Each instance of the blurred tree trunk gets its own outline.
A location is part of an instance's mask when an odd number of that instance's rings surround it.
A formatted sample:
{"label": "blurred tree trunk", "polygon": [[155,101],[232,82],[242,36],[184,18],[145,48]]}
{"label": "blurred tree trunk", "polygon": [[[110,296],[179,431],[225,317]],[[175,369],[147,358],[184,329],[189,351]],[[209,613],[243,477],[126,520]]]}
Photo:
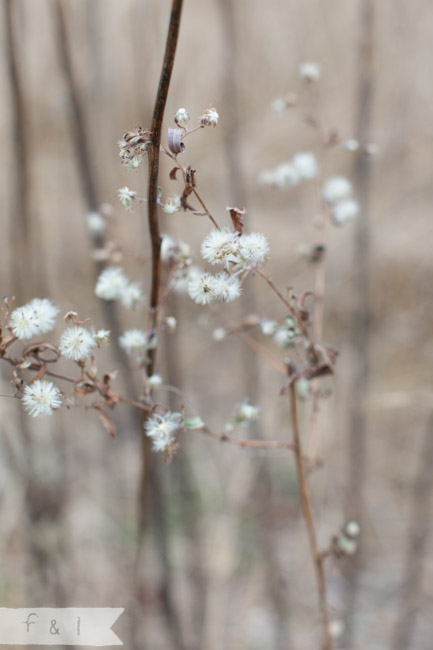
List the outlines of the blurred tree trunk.
{"label": "blurred tree trunk", "polygon": [[[347,520],[356,520],[360,525],[362,530],[365,519],[364,490],[368,458],[366,405],[369,377],[370,301],[369,290],[370,242],[370,207],[371,157],[365,149],[370,137],[373,101],[374,81],[374,26],[375,0],[360,0],[360,36],[358,68],[357,110],[356,137],[360,145],[355,159],[354,176],[356,188],[361,207],[361,212],[356,222],[354,260],[352,347],[354,360],[350,420],[346,514]],[[344,619],[346,626],[345,647],[350,648],[353,644],[353,630],[356,616],[357,594],[360,574],[363,564],[363,546],[361,541],[358,551],[347,565],[347,586],[346,590]]]}

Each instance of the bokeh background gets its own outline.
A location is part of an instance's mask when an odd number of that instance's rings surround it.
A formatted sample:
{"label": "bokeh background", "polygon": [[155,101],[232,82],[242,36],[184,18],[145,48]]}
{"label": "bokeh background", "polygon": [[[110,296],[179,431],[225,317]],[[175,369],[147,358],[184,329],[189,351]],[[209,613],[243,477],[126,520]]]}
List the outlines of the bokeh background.
{"label": "bokeh background", "polygon": [[[272,248],[267,270],[279,286],[315,291],[318,270],[301,252],[326,243],[324,339],[340,351],[336,375],[323,381],[318,423],[311,436],[311,401],[301,406],[306,449],[325,463],[310,478],[320,543],[324,547],[346,521],[357,520],[363,529],[357,555],[327,562],[327,574],[336,648],[431,650],[433,562],[431,527],[433,444],[431,370],[432,275],[431,240],[433,146],[431,64],[433,53],[433,8],[428,0],[381,2],[374,0],[185,0],[178,50],[166,113],[167,128],[180,105],[187,108],[193,121],[212,104],[220,113],[220,124],[190,137],[185,158],[197,170],[201,195],[221,223],[227,223],[226,205],[245,205],[247,229],[266,233]],[[51,418],[32,421],[14,400],[0,400],[0,545],[1,551],[0,602],[3,607],[50,606],[107,606],[126,607],[115,629],[128,647],[185,650],[320,648],[320,629],[312,564],[300,508],[296,473],[290,452],[254,452],[219,443],[195,433],[183,434],[180,451],[171,465],[154,456],[157,479],[143,541],[140,545],[141,432],[137,415],[122,405],[113,412],[118,435],[112,441],[94,412],[79,408],[62,409]],[[145,204],[125,213],[116,193],[124,184],[146,196],[146,171],[128,172],[119,163],[117,140],[137,123],[149,128],[163,54],[170,7],[168,0],[37,0],[1,0],[2,62],[0,66],[1,212],[0,264],[3,294],[22,304],[35,296],[51,298],[65,312],[71,309],[114,332],[144,325],[146,308],[131,311],[101,304],[93,292],[98,268],[85,215],[101,209],[110,217],[105,241],[113,259],[149,292],[149,248]],[[186,296],[173,296],[166,311],[179,321],[176,333],[162,337],[157,366],[167,383],[182,390],[182,398],[162,387],[157,397],[177,409],[184,399],[218,432],[245,397],[262,408],[259,423],[238,435],[291,440],[289,405],[278,393],[285,375],[234,335],[216,343],[211,333],[252,313],[282,321],[285,311],[258,277],[250,279],[243,300],[218,311],[201,309]],[[332,174],[350,177],[362,209],[358,221],[339,229],[329,223],[319,229],[321,183]],[[298,151],[314,151],[320,163],[320,179],[291,188],[271,188],[258,183],[259,173],[291,158]],[[161,214],[162,230],[189,243],[195,257],[210,224],[201,216]],[[124,395],[141,394],[140,378],[114,342],[97,356],[101,370],[119,369],[116,386]],[[298,69],[303,60],[321,65],[321,79],[314,87],[300,80]],[[160,181],[166,197],[182,190],[168,178],[169,164],[162,162]],[[297,96],[297,104],[278,115],[272,108],[273,101],[290,93]],[[11,393],[11,367],[1,367],[1,392]],[[358,154],[343,149],[342,141],[359,137],[362,146]],[[276,359],[286,356],[270,344],[267,348]],[[63,330],[60,318],[53,343]],[[334,146],[324,143],[334,132]]]}

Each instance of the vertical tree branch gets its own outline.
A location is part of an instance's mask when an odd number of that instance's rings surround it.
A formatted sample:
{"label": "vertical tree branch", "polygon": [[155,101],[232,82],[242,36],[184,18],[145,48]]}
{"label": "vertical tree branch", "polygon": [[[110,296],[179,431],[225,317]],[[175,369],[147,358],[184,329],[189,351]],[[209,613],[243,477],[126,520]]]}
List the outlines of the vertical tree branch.
{"label": "vertical tree branch", "polygon": [[[160,256],[161,242],[157,205],[159,162],[162,124],[175,56],[179,31],[183,0],[173,0],[165,52],[153,114],[151,132],[151,140],[149,156],[148,193],[148,223],[151,240],[152,258],[152,271],[150,305],[151,325],[154,329],[157,324],[161,271],[161,260]],[[146,514],[150,480],[150,465],[151,447],[150,440],[143,435],[143,473],[140,492],[142,523],[143,527]],[[148,375],[152,375],[155,367],[156,348],[149,351]]]}
{"label": "vertical tree branch", "polygon": [[[158,309],[161,275],[161,259],[160,255],[161,243],[157,204],[159,163],[162,125],[176,51],[180,26],[183,0],[172,0],[171,12],[164,58],[153,113],[149,154],[148,191],[148,223],[151,241],[152,257],[152,269],[150,307],[151,328],[156,330],[158,319]],[[140,524],[136,563],[137,572],[144,541],[144,535],[149,517],[149,505],[153,506],[158,548],[160,552],[163,568],[162,601],[165,616],[175,645],[182,650],[183,644],[179,621],[174,606],[171,583],[172,579],[167,545],[168,541],[162,502],[163,492],[158,473],[158,463],[151,463],[151,440],[142,432],[142,471],[139,494],[140,500]],[[155,369],[156,347],[149,352],[150,362],[147,367],[148,375],[153,374]],[[145,425],[146,415],[141,423]]]}
{"label": "vertical tree branch", "polygon": [[13,152],[12,207],[12,225],[11,247],[14,252],[13,258],[16,262],[13,272],[14,290],[18,303],[24,300],[24,293],[29,276],[29,266],[31,267],[30,229],[29,158],[25,105],[21,75],[19,71],[13,10],[14,6],[13,0],[5,0],[5,30],[6,60],[10,85],[13,147]]}
{"label": "vertical tree branch", "polygon": [[[361,31],[359,51],[359,58],[356,136],[361,145],[356,156],[354,173],[356,186],[361,207],[361,214],[356,223],[354,261],[354,286],[355,304],[353,316],[352,347],[355,356],[354,369],[354,378],[351,408],[351,422],[348,455],[348,482],[346,511],[348,519],[355,519],[362,526],[364,515],[363,487],[365,482],[367,459],[366,432],[366,415],[365,406],[369,373],[368,353],[370,308],[369,303],[369,281],[370,245],[369,222],[369,201],[371,170],[370,157],[365,149],[369,139],[373,101],[374,53],[374,0],[361,0],[360,11],[360,25]],[[347,647],[351,647],[352,621],[355,614],[358,579],[362,564],[362,543],[348,568],[345,619],[347,625],[345,643]]]}
{"label": "vertical tree branch", "polygon": [[57,42],[61,65],[68,92],[68,96],[72,117],[71,124],[73,132],[73,141],[78,164],[79,178],[86,201],[89,210],[97,210],[98,206],[96,185],[92,167],[89,145],[89,140],[86,133],[85,116],[77,81],[73,69],[70,53],[71,49],[63,0],[57,0],[54,6],[57,35]]}
{"label": "vertical tree branch", "polygon": [[296,387],[296,382],[292,382],[290,389],[290,401],[294,443],[294,449],[296,465],[301,496],[301,502],[303,515],[307,529],[311,553],[314,563],[320,611],[323,628],[323,650],[332,650],[333,644],[329,626],[329,611],[327,597],[327,588],[324,567],[324,558],[319,549],[318,543],[308,486],[301,441],[298,411],[298,405]]}

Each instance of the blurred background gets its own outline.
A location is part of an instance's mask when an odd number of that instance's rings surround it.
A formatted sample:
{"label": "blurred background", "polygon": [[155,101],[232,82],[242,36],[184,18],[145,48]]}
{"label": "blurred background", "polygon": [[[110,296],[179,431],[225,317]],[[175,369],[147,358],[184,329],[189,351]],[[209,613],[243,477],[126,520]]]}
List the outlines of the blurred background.
{"label": "blurred background", "polygon": [[[178,48],[164,125],[168,128],[178,107],[186,107],[194,122],[209,105],[221,114],[218,128],[202,130],[188,139],[184,160],[198,170],[199,191],[220,223],[229,225],[226,205],[246,206],[246,229],[266,233],[271,249],[267,270],[279,287],[315,291],[325,277],[323,339],[340,350],[336,376],[322,380],[320,407],[316,423],[310,400],[301,406],[305,449],[325,463],[309,477],[321,547],[348,521],[357,520],[363,533],[355,556],[326,563],[335,648],[432,649],[433,541],[431,534],[433,441],[431,371],[433,146],[431,63],[433,54],[433,6],[426,0],[383,2],[366,0],[185,0]],[[1,607],[60,606],[125,607],[115,631],[130,648],[191,650],[320,649],[320,631],[313,569],[301,512],[295,468],[290,452],[256,452],[225,445],[193,432],[182,434],[181,449],[170,465],[155,455],[156,479],[143,541],[140,532],[141,436],[139,418],[123,405],[114,410],[117,437],[111,440],[93,411],[61,409],[53,418],[29,419],[14,400],[0,400],[0,545],[1,549],[0,600]],[[146,196],[146,169],[128,173],[120,164],[117,141],[137,124],[150,128],[170,9],[169,0],[129,0],[1,0],[2,62],[0,66],[1,212],[0,264],[3,295],[15,295],[17,306],[35,297],[49,297],[65,312],[71,309],[116,333],[145,324],[146,308],[130,311],[100,302],[94,294],[95,279],[104,261],[120,263],[149,293],[149,248],[145,204],[126,213],[116,194],[125,185]],[[162,338],[156,366],[166,382],[182,390],[181,398],[161,387],[158,398],[177,410],[184,398],[218,432],[244,398],[261,407],[259,423],[239,436],[291,441],[288,401],[278,394],[285,375],[234,335],[215,342],[212,332],[254,314],[283,322],[284,308],[258,277],[250,278],[242,300],[217,311],[201,309],[186,296],[171,297],[166,312],[178,319],[177,331]],[[350,178],[362,213],[342,229],[320,220],[321,183],[334,174]],[[315,152],[321,170],[318,180],[276,189],[259,183],[259,175],[303,151]],[[187,242],[198,261],[200,244],[210,225],[202,216],[161,214],[162,230]],[[113,344],[97,356],[101,372],[119,368],[115,389],[133,398],[143,387],[113,337]],[[95,260],[94,249],[102,243],[89,235],[87,214],[101,209],[109,218],[104,244],[112,257]],[[321,66],[320,81],[310,85],[299,77],[299,65],[308,60]],[[169,164],[163,160],[159,179],[166,197],[182,191],[179,183],[168,180]],[[319,243],[326,246],[324,263],[309,263],[304,253]],[[1,392],[10,394],[11,367],[1,367]],[[279,113],[272,109],[274,100],[289,95],[294,105]],[[361,142],[357,153],[342,144],[353,137]],[[288,356],[265,342],[274,359]],[[63,330],[60,318],[52,342]]]}

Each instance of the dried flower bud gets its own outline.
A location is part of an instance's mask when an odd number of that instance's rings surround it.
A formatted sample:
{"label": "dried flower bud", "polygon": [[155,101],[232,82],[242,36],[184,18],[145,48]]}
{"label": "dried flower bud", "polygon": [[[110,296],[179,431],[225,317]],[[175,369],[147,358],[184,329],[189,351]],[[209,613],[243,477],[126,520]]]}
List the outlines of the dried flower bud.
{"label": "dried flower bud", "polygon": [[175,117],[174,118],[175,123],[181,128],[186,128],[187,124],[189,123],[190,117],[188,113],[185,108],[180,108],[176,113]]}
{"label": "dried flower bud", "polygon": [[218,124],[219,116],[215,108],[209,108],[204,112],[200,118],[200,124],[203,126],[210,126],[214,127]]}
{"label": "dried flower bud", "polygon": [[154,374],[148,378],[148,384],[150,388],[154,388],[162,385],[163,384],[163,380],[160,374]]}

